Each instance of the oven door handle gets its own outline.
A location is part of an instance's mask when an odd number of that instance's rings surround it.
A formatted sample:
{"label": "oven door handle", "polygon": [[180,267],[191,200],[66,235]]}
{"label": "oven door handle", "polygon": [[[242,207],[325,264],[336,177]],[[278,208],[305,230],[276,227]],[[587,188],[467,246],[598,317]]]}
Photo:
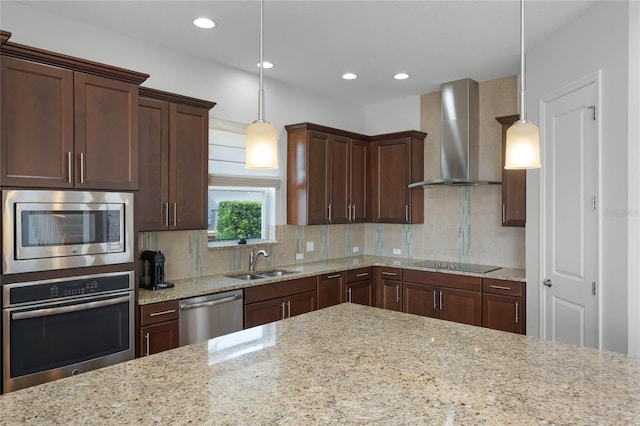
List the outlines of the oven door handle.
{"label": "oven door handle", "polygon": [[122,296],[122,297],[85,303],[76,305],[33,310],[29,311],[19,312],[12,313],[11,320],[17,320],[35,318],[46,316],[80,311],[98,308],[131,301],[131,296]]}

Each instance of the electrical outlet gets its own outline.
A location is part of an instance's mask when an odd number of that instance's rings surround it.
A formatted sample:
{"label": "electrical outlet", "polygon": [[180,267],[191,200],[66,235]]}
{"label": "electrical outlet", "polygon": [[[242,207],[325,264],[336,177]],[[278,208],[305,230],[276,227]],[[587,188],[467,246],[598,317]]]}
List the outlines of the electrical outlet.
{"label": "electrical outlet", "polygon": [[303,260],[304,258],[304,254],[302,253],[296,253],[296,260]]}
{"label": "electrical outlet", "polygon": [[355,253],[359,253],[359,248],[358,246],[354,246],[352,249],[352,252]]}
{"label": "electrical outlet", "polygon": [[314,242],[312,241],[308,241],[306,244],[306,251],[309,252],[313,252],[314,250]]}
{"label": "electrical outlet", "polygon": [[397,248],[393,248],[393,255],[401,255],[401,249]]}

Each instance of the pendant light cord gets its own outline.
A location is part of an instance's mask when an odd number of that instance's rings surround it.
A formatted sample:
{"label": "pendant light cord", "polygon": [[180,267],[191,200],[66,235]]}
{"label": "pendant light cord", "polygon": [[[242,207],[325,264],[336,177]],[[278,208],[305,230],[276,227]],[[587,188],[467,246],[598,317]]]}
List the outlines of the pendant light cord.
{"label": "pendant light cord", "polygon": [[264,78],[263,73],[264,66],[263,59],[263,24],[264,4],[264,0],[260,0],[260,17],[259,40],[259,82],[258,105],[258,122],[264,122],[264,111],[265,107],[263,81]]}
{"label": "pendant light cord", "polygon": [[524,37],[524,28],[525,24],[524,15],[524,0],[521,0],[521,4],[520,13],[521,20],[520,47],[521,57],[520,82],[521,89],[520,92],[520,121],[525,121],[527,117],[526,118],[525,101],[525,70]]}

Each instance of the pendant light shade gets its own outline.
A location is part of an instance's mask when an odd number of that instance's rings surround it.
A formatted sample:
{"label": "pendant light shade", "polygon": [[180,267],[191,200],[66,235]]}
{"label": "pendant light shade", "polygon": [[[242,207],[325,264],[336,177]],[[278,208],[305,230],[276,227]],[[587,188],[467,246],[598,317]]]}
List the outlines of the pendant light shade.
{"label": "pendant light shade", "polygon": [[533,169],[541,167],[540,158],[539,132],[538,127],[526,119],[525,100],[525,66],[524,43],[524,0],[521,0],[521,45],[520,102],[520,119],[509,128],[506,135],[505,169]]}
{"label": "pendant light shade", "polygon": [[258,103],[258,119],[252,125],[248,127],[246,136],[245,169],[278,169],[277,138],[277,133],[275,128],[268,122],[264,118],[264,110],[263,67],[263,18],[264,0],[260,0],[260,7],[259,49],[259,80]]}

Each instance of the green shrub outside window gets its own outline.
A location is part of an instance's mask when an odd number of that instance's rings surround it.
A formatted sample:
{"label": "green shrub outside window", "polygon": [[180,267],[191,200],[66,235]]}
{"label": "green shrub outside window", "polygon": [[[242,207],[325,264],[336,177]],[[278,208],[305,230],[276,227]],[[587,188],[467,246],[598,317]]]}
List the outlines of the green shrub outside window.
{"label": "green shrub outside window", "polygon": [[216,239],[220,240],[247,239],[257,239],[261,238],[262,214],[262,206],[260,202],[248,201],[221,201],[218,206],[218,216],[216,229],[217,233]]}

